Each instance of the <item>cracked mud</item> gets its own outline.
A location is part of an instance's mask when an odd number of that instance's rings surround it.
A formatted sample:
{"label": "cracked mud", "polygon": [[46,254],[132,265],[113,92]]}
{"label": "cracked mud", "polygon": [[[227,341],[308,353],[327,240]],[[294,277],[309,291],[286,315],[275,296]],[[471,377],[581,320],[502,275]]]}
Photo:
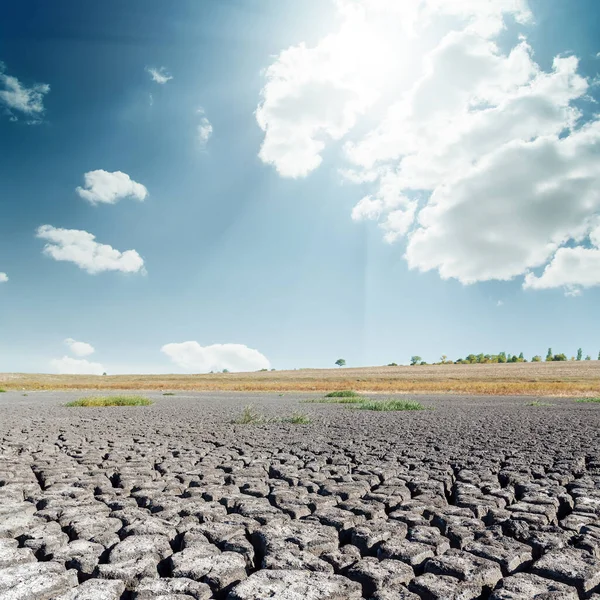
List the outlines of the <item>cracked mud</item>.
{"label": "cracked mud", "polygon": [[[67,408],[63,404],[79,395],[64,393],[33,393],[26,397],[13,391],[0,397],[0,600],[212,599],[351,600],[600,599],[600,405],[578,404],[568,399],[547,400],[552,406],[529,406],[530,398],[423,397],[422,404],[435,409],[417,412],[366,412],[338,405],[298,404],[307,395],[190,394],[167,397],[151,394],[156,403],[149,407]],[[283,417],[301,409],[311,417],[311,424],[231,425],[248,402],[268,417]]]}

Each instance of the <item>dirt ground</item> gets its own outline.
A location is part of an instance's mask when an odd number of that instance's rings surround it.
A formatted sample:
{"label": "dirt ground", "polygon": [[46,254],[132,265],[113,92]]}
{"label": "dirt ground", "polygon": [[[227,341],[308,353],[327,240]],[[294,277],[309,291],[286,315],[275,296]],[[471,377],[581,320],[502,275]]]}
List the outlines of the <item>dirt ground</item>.
{"label": "dirt ground", "polygon": [[[595,599],[600,586],[600,404],[557,398],[424,395],[419,398],[426,410],[410,412],[369,412],[342,405],[310,403],[318,394],[283,393],[176,392],[173,397],[151,392],[152,406],[71,409],[64,405],[82,392],[8,392],[0,396],[0,598],[27,600],[158,600],[264,600],[458,600]],[[249,402],[267,421],[261,425],[233,424]],[[301,425],[280,422],[300,410],[311,422]]]}

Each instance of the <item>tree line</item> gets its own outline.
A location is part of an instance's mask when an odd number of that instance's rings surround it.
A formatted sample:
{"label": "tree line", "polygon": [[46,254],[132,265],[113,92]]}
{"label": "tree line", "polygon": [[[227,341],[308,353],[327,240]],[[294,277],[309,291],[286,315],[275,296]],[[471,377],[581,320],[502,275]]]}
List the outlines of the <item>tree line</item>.
{"label": "tree line", "polygon": [[[439,362],[435,362],[430,364],[434,365],[445,364],[477,364],[500,363],[510,363],[529,362],[524,356],[523,352],[513,355],[505,352],[501,352],[497,354],[469,354],[464,358],[460,358],[456,360],[449,360],[446,355],[442,355]],[[548,350],[544,359],[540,355],[536,355],[531,358],[531,362],[540,362],[544,361],[549,362],[569,360],[566,354],[562,353],[554,354],[551,347]],[[592,360],[590,355],[583,356],[583,349],[579,348],[576,355],[571,357],[570,360],[574,361],[579,361],[584,360],[588,361]],[[416,355],[411,357],[410,365],[425,365],[429,363],[423,361],[420,356]],[[397,366],[394,362],[387,366]],[[597,358],[600,362],[600,351]]]}

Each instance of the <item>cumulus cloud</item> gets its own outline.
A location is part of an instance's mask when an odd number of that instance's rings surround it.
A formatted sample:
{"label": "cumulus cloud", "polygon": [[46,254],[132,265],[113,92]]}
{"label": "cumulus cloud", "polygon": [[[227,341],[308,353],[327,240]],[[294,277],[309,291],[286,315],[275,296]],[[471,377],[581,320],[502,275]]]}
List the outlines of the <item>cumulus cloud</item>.
{"label": "cumulus cloud", "polygon": [[174,78],[166,71],[165,67],[161,67],[157,68],[153,67],[146,67],[146,70],[150,75],[153,81],[157,83],[163,85]]}
{"label": "cumulus cloud", "polygon": [[148,195],[148,191],[145,186],[131,179],[129,175],[120,171],[112,172],[108,172],[100,169],[88,172],[84,174],[84,187],[77,187],[76,190],[79,196],[94,205],[100,203],[111,204],[115,204],[120,200],[128,197],[142,202]]}
{"label": "cumulus cloud", "polygon": [[9,281],[9,279],[8,275],[4,272],[0,272],[0,283],[5,283]]}
{"label": "cumulus cloud", "polygon": [[[392,0],[337,0],[340,28],[310,48],[303,43],[284,50],[268,69],[256,117],[265,134],[260,156],[283,176],[304,177],[321,164],[323,150],[333,141],[344,138],[342,157],[351,165],[340,170],[345,180],[371,189],[355,206],[350,217],[356,221],[376,221],[389,243],[404,241],[405,259],[413,270],[438,272],[443,279],[453,278],[465,284],[522,277],[526,288],[600,286],[599,277],[588,272],[596,266],[596,252],[592,231],[600,210],[600,163],[596,158],[600,137],[600,120],[595,116],[584,123],[581,103],[587,101],[590,82],[580,74],[576,56],[556,56],[550,69],[541,69],[524,34],[534,21],[526,0],[417,0],[403,3]],[[522,33],[513,47],[503,51],[496,41],[510,19]],[[365,123],[356,134],[353,129],[357,122]],[[546,268],[541,276],[533,271]]]}
{"label": "cumulus cloud", "polygon": [[97,243],[94,235],[86,231],[80,230],[56,228],[50,225],[42,225],[37,230],[37,237],[48,241],[42,252],[55,260],[71,262],[91,274],[95,274],[105,271],[120,271],[126,273],[144,272],[144,262],[140,255],[134,250],[128,250],[122,253],[109,245]]}
{"label": "cumulus cloud", "polygon": [[165,354],[179,367],[187,371],[199,373],[226,369],[233,372],[246,371],[254,371],[271,367],[268,359],[258,351],[241,344],[216,344],[203,347],[196,340],[180,343],[172,343],[164,345],[160,350]]}
{"label": "cumulus cloud", "polygon": [[198,139],[202,147],[206,146],[213,133],[213,129],[212,125],[207,117],[205,116],[204,109],[200,108],[197,112],[201,115],[200,123],[197,128]]}
{"label": "cumulus cloud", "polygon": [[50,84],[34,84],[30,87],[23,85],[17,78],[6,73],[6,68],[3,62],[0,62],[0,104],[4,105],[8,115],[14,120],[18,120],[17,113],[20,113],[28,118],[28,123],[32,124],[40,122],[44,112],[43,98],[50,90]]}
{"label": "cumulus cloud", "polygon": [[90,355],[94,353],[95,351],[94,347],[88,343],[84,342],[77,341],[72,338],[68,338],[63,341],[69,347],[71,352],[76,356],[81,357]]}
{"label": "cumulus cloud", "polygon": [[59,374],[98,375],[102,375],[104,371],[104,368],[102,364],[94,362],[90,362],[84,359],[75,359],[68,356],[64,356],[60,359],[54,359],[50,361],[51,367]]}

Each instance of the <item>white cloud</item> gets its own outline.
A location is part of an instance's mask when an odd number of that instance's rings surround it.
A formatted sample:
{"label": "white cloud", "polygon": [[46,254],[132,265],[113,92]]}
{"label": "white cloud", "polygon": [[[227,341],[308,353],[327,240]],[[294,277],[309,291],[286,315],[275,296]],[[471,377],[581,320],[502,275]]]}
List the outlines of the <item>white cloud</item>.
{"label": "white cloud", "polygon": [[50,90],[50,84],[34,84],[29,88],[23,85],[16,77],[6,74],[4,63],[0,62],[0,103],[4,105],[12,120],[17,120],[15,112],[21,113],[27,117],[30,124],[39,122],[44,112],[43,98]]}
{"label": "white cloud", "polygon": [[82,375],[86,374],[95,375],[102,375],[104,371],[104,368],[102,364],[88,361],[84,359],[75,359],[64,355],[61,359],[54,359],[50,361],[51,366],[59,374],[75,374]]}
{"label": "white cloud", "polygon": [[204,347],[194,341],[179,343],[172,343],[164,345],[160,350],[165,354],[179,367],[186,371],[199,373],[226,369],[233,372],[246,371],[254,371],[271,367],[268,359],[258,351],[241,344],[216,344]]}
{"label": "white cloud", "polygon": [[101,244],[95,241],[95,236],[87,231],[80,230],[56,228],[50,225],[42,225],[37,230],[37,237],[48,241],[43,250],[44,254],[58,261],[72,262],[90,274],[94,274],[105,271],[119,271],[127,273],[144,272],[144,261],[135,250],[119,251],[106,244]]}
{"label": "white cloud", "polygon": [[157,68],[153,67],[146,67],[146,70],[150,75],[153,81],[157,83],[163,85],[174,78],[166,71],[165,67],[161,67]]}
{"label": "white cloud", "polygon": [[71,352],[76,356],[81,357],[90,355],[94,353],[95,351],[94,347],[88,343],[84,342],[77,341],[72,338],[68,338],[63,341],[69,347]]}
{"label": "white cloud", "polygon": [[[259,156],[285,177],[301,177],[318,167],[328,143],[344,138],[343,155],[353,166],[339,170],[346,181],[371,188],[354,207],[351,219],[376,221],[390,244],[404,238],[408,265],[419,271],[436,270],[443,279],[454,278],[465,284],[526,276],[525,288],[600,286],[600,277],[590,274],[597,251],[581,244],[600,238],[600,229],[592,231],[600,212],[600,161],[596,160],[600,137],[600,121],[596,116],[583,125],[579,103],[586,101],[590,82],[580,75],[576,56],[557,56],[547,72],[534,60],[534,52],[523,35],[507,52],[496,43],[510,16],[520,26],[534,22],[526,0],[413,0],[335,0],[340,14],[340,28],[309,49],[304,43],[284,50],[268,69],[256,118],[266,134]],[[546,266],[546,271],[539,278],[531,271]],[[362,128],[351,138],[352,128],[360,121]]]}
{"label": "white cloud", "polygon": [[200,108],[197,112],[201,115],[200,123],[197,128],[198,139],[202,147],[205,147],[212,135],[213,131],[212,125],[209,120],[204,114],[204,109]]}
{"label": "white cloud", "polygon": [[496,304],[497,307],[502,307],[504,304],[505,303],[501,300],[498,300]]}
{"label": "white cloud", "polygon": [[3,272],[0,272],[0,283],[5,283],[9,281],[9,278],[7,274]]}
{"label": "white cloud", "polygon": [[145,186],[131,179],[129,175],[120,171],[112,172],[108,172],[100,169],[88,172],[84,174],[84,188],[78,186],[76,190],[80,197],[94,205],[100,203],[111,204],[115,204],[120,200],[124,198],[130,197],[139,201],[143,201],[148,196],[148,191]]}

